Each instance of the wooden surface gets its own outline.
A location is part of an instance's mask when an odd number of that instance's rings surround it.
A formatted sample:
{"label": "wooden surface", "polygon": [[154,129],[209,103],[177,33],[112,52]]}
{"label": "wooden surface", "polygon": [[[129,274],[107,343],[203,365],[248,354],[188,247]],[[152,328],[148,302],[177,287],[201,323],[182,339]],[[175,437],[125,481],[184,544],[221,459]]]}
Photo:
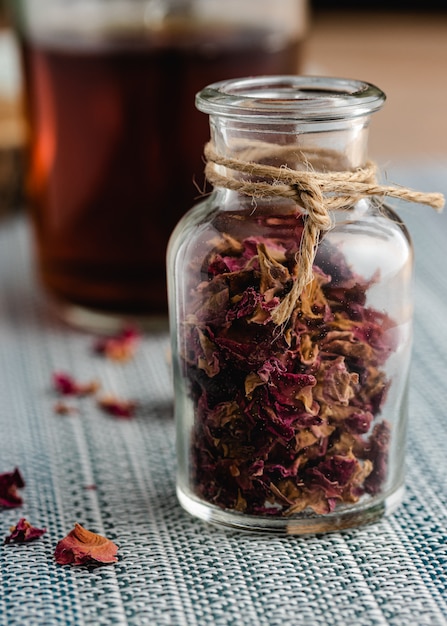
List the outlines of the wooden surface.
{"label": "wooden surface", "polygon": [[311,16],[309,37],[306,45],[304,70],[308,74],[330,75],[361,79],[375,84],[387,94],[387,101],[382,110],[373,116],[370,134],[370,155],[382,161],[408,160],[447,157],[447,13],[433,14],[346,12],[317,12]]}

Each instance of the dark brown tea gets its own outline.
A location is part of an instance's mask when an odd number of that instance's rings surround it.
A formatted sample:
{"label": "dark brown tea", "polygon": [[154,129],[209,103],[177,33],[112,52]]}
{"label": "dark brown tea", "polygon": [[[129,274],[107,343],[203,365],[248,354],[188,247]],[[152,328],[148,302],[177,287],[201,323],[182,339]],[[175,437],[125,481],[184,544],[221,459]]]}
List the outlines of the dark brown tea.
{"label": "dark brown tea", "polygon": [[199,193],[195,184],[203,185],[203,146],[210,136],[207,116],[195,110],[194,95],[210,82],[233,77],[265,74],[296,73],[299,55],[298,42],[271,45],[270,32],[212,26],[203,30],[174,30],[148,34],[143,38],[116,36],[84,45],[74,41],[28,42],[24,48],[24,62],[28,79],[28,112],[31,132],[29,193],[36,234],[39,274],[45,288],[59,300],[98,311],[127,315],[162,315],[166,313],[165,253],[168,239],[177,221],[195,202]]}

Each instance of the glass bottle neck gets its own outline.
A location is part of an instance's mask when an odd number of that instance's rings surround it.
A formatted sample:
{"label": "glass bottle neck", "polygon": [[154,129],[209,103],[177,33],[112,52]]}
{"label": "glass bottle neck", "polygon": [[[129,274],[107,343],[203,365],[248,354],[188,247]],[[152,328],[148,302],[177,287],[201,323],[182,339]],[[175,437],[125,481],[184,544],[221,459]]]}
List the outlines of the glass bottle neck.
{"label": "glass bottle neck", "polygon": [[[320,172],[353,170],[363,166],[367,159],[368,135],[370,116],[366,115],[350,119],[333,121],[278,124],[265,124],[253,125],[216,115],[210,115],[211,140],[216,152],[223,157],[234,158],[249,162],[288,168],[298,170],[309,169]],[[247,178],[247,172],[242,175]],[[223,173],[226,168],[221,168]]]}

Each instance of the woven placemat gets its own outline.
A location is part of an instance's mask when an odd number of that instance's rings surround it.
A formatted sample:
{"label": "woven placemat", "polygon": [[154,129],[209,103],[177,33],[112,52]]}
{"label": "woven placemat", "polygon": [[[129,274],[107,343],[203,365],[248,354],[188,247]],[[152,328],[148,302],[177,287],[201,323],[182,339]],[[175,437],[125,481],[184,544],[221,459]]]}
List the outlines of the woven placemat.
{"label": "woven placemat", "polygon": [[[263,537],[221,531],[194,520],[181,510],[175,498],[175,441],[167,334],[147,335],[133,360],[127,363],[112,363],[92,354],[92,337],[65,327],[53,318],[35,282],[29,228],[22,216],[3,221],[0,232],[0,473],[19,467],[26,482],[21,509],[0,510],[0,540],[21,516],[48,532],[39,540],[25,545],[0,545],[0,626],[113,625],[188,626],[193,625],[242,626],[419,625],[447,625],[447,495],[446,468],[447,426],[445,395],[447,340],[447,262],[446,258],[447,214],[436,216],[427,208],[402,211],[414,238],[417,256],[415,342],[410,397],[410,419],[405,500],[396,513],[374,525],[324,536],[294,537]],[[51,376],[55,370],[65,370],[81,380],[99,379],[106,391],[137,400],[141,406],[134,419],[126,421],[107,416],[88,398],[77,400],[78,414],[55,415]],[[119,562],[96,569],[58,565],[53,558],[54,546],[77,522],[119,544]],[[400,181],[417,187],[446,191],[447,167],[436,181]]]}

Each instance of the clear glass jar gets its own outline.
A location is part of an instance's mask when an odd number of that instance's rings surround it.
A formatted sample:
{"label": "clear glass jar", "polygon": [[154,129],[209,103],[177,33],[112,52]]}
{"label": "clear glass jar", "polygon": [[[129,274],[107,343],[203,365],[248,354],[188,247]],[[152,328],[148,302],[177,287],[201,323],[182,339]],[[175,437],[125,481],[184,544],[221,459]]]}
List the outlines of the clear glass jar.
{"label": "clear glass jar", "polygon": [[[221,164],[215,169],[225,182],[229,175],[234,184],[221,183],[180,221],[169,242],[168,276],[174,375],[178,462],[178,497],[183,507],[193,515],[218,525],[248,530],[296,533],[324,532],[368,523],[395,509],[403,495],[407,392],[412,332],[412,247],[406,228],[392,210],[375,197],[349,197],[342,210],[331,211],[332,228],[320,234],[312,268],[312,282],[304,288],[288,319],[279,324],[273,313],[297,281],[297,261],[309,212],[294,198],[251,195],[237,183],[265,182],[274,190],[276,181],[246,171],[237,174]],[[359,81],[329,78],[279,76],[234,80],[211,85],[196,96],[197,109],[210,115],[212,145],[219,156],[330,175],[331,171],[355,171],[366,164],[368,128],[371,114],[382,106],[386,96],[374,86]]]}
{"label": "clear glass jar", "polygon": [[172,229],[197,196],[197,186],[201,187],[202,148],[209,135],[207,119],[194,108],[194,96],[205,84],[242,75],[296,73],[302,61],[302,46],[307,30],[307,0],[148,0],[8,0],[22,52],[26,92],[26,108],[30,137],[27,189],[36,243],[36,269],[41,282],[60,316],[75,325],[99,330],[120,327],[124,319],[135,318],[139,324],[150,328],[167,321],[166,248]]}

